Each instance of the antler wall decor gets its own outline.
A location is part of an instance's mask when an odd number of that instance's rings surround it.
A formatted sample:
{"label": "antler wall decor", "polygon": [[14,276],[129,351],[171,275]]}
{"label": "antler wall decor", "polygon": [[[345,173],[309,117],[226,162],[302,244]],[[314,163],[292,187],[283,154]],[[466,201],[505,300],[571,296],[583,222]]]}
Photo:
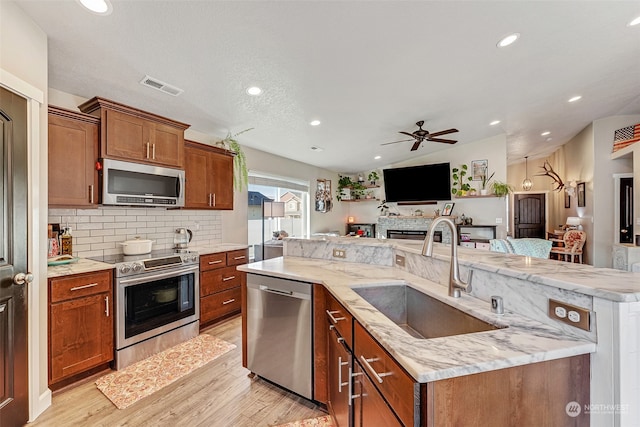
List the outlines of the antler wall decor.
{"label": "antler wall decor", "polygon": [[543,166],[539,166],[546,172],[535,175],[538,176],[548,176],[553,180],[556,185],[555,191],[561,191],[565,186],[565,185],[560,177],[553,169],[549,162],[545,160]]}

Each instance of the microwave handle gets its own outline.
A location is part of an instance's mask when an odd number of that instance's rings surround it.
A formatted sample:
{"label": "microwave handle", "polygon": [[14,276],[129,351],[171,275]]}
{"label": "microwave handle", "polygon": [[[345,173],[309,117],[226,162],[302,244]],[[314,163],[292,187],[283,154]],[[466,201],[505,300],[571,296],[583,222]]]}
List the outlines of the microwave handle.
{"label": "microwave handle", "polygon": [[179,176],[178,179],[176,181],[176,193],[178,197],[179,199],[181,195],[181,181],[182,181]]}

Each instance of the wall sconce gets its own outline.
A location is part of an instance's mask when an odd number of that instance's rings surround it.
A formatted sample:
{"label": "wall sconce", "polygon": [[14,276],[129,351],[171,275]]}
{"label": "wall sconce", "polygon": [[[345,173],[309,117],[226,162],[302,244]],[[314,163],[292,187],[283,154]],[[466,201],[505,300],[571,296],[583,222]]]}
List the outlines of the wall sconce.
{"label": "wall sconce", "polygon": [[348,222],[349,223],[353,223],[355,222],[355,218],[353,216],[349,216],[348,219],[347,223]]}

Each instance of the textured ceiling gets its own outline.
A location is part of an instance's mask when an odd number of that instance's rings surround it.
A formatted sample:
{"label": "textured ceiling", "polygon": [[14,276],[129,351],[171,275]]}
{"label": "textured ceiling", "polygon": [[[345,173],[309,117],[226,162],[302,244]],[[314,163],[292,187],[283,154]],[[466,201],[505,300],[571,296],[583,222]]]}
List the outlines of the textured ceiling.
{"label": "textured ceiling", "polygon": [[[507,135],[509,164],[549,154],[594,120],[612,115],[640,113],[640,25],[629,27],[625,24],[640,14],[639,1],[207,1],[113,1],[113,12],[106,17],[88,13],[75,0],[22,0],[16,2],[49,36],[49,86],[87,99],[97,95],[189,123],[197,131],[219,136],[253,127],[239,138],[243,145],[340,172],[351,172],[380,167],[450,146],[427,141],[417,152],[410,152],[411,142],[383,146],[379,144],[404,139],[397,131],[413,131],[417,120],[425,120],[424,128],[432,132],[455,127],[461,132],[449,136],[464,144],[502,133]],[[138,84],[146,74],[185,90],[177,98]],[[516,31],[522,35],[516,44],[503,49],[495,48],[499,38]],[[265,89],[260,97],[249,97],[244,90],[253,84]],[[566,101],[577,93],[584,97],[572,105]],[[308,126],[313,118],[323,121],[319,127]],[[550,130],[550,142],[539,133]],[[502,122],[493,128],[487,124],[496,119]],[[311,151],[312,146],[322,147],[323,151]]]}

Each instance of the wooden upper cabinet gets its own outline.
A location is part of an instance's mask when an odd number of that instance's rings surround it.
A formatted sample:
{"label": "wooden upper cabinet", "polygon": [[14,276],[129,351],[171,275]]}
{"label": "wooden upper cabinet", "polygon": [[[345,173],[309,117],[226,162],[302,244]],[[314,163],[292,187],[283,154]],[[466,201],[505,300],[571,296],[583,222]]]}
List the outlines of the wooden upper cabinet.
{"label": "wooden upper cabinet", "polygon": [[98,174],[95,167],[98,156],[99,145],[98,140],[100,119],[92,116],[56,107],[50,106],[48,117],[48,202],[50,206],[69,207],[97,207],[98,199]]}
{"label": "wooden upper cabinet", "polygon": [[224,150],[214,147],[186,140],[185,147],[185,176],[186,180],[185,199],[185,208],[196,208],[229,210],[233,209],[233,156]]}
{"label": "wooden upper cabinet", "polygon": [[180,168],[184,168],[184,131],[189,125],[102,98],[96,97],[80,105],[79,109],[83,112],[100,117],[102,121],[101,134],[101,157],[140,162],[149,164]]}

